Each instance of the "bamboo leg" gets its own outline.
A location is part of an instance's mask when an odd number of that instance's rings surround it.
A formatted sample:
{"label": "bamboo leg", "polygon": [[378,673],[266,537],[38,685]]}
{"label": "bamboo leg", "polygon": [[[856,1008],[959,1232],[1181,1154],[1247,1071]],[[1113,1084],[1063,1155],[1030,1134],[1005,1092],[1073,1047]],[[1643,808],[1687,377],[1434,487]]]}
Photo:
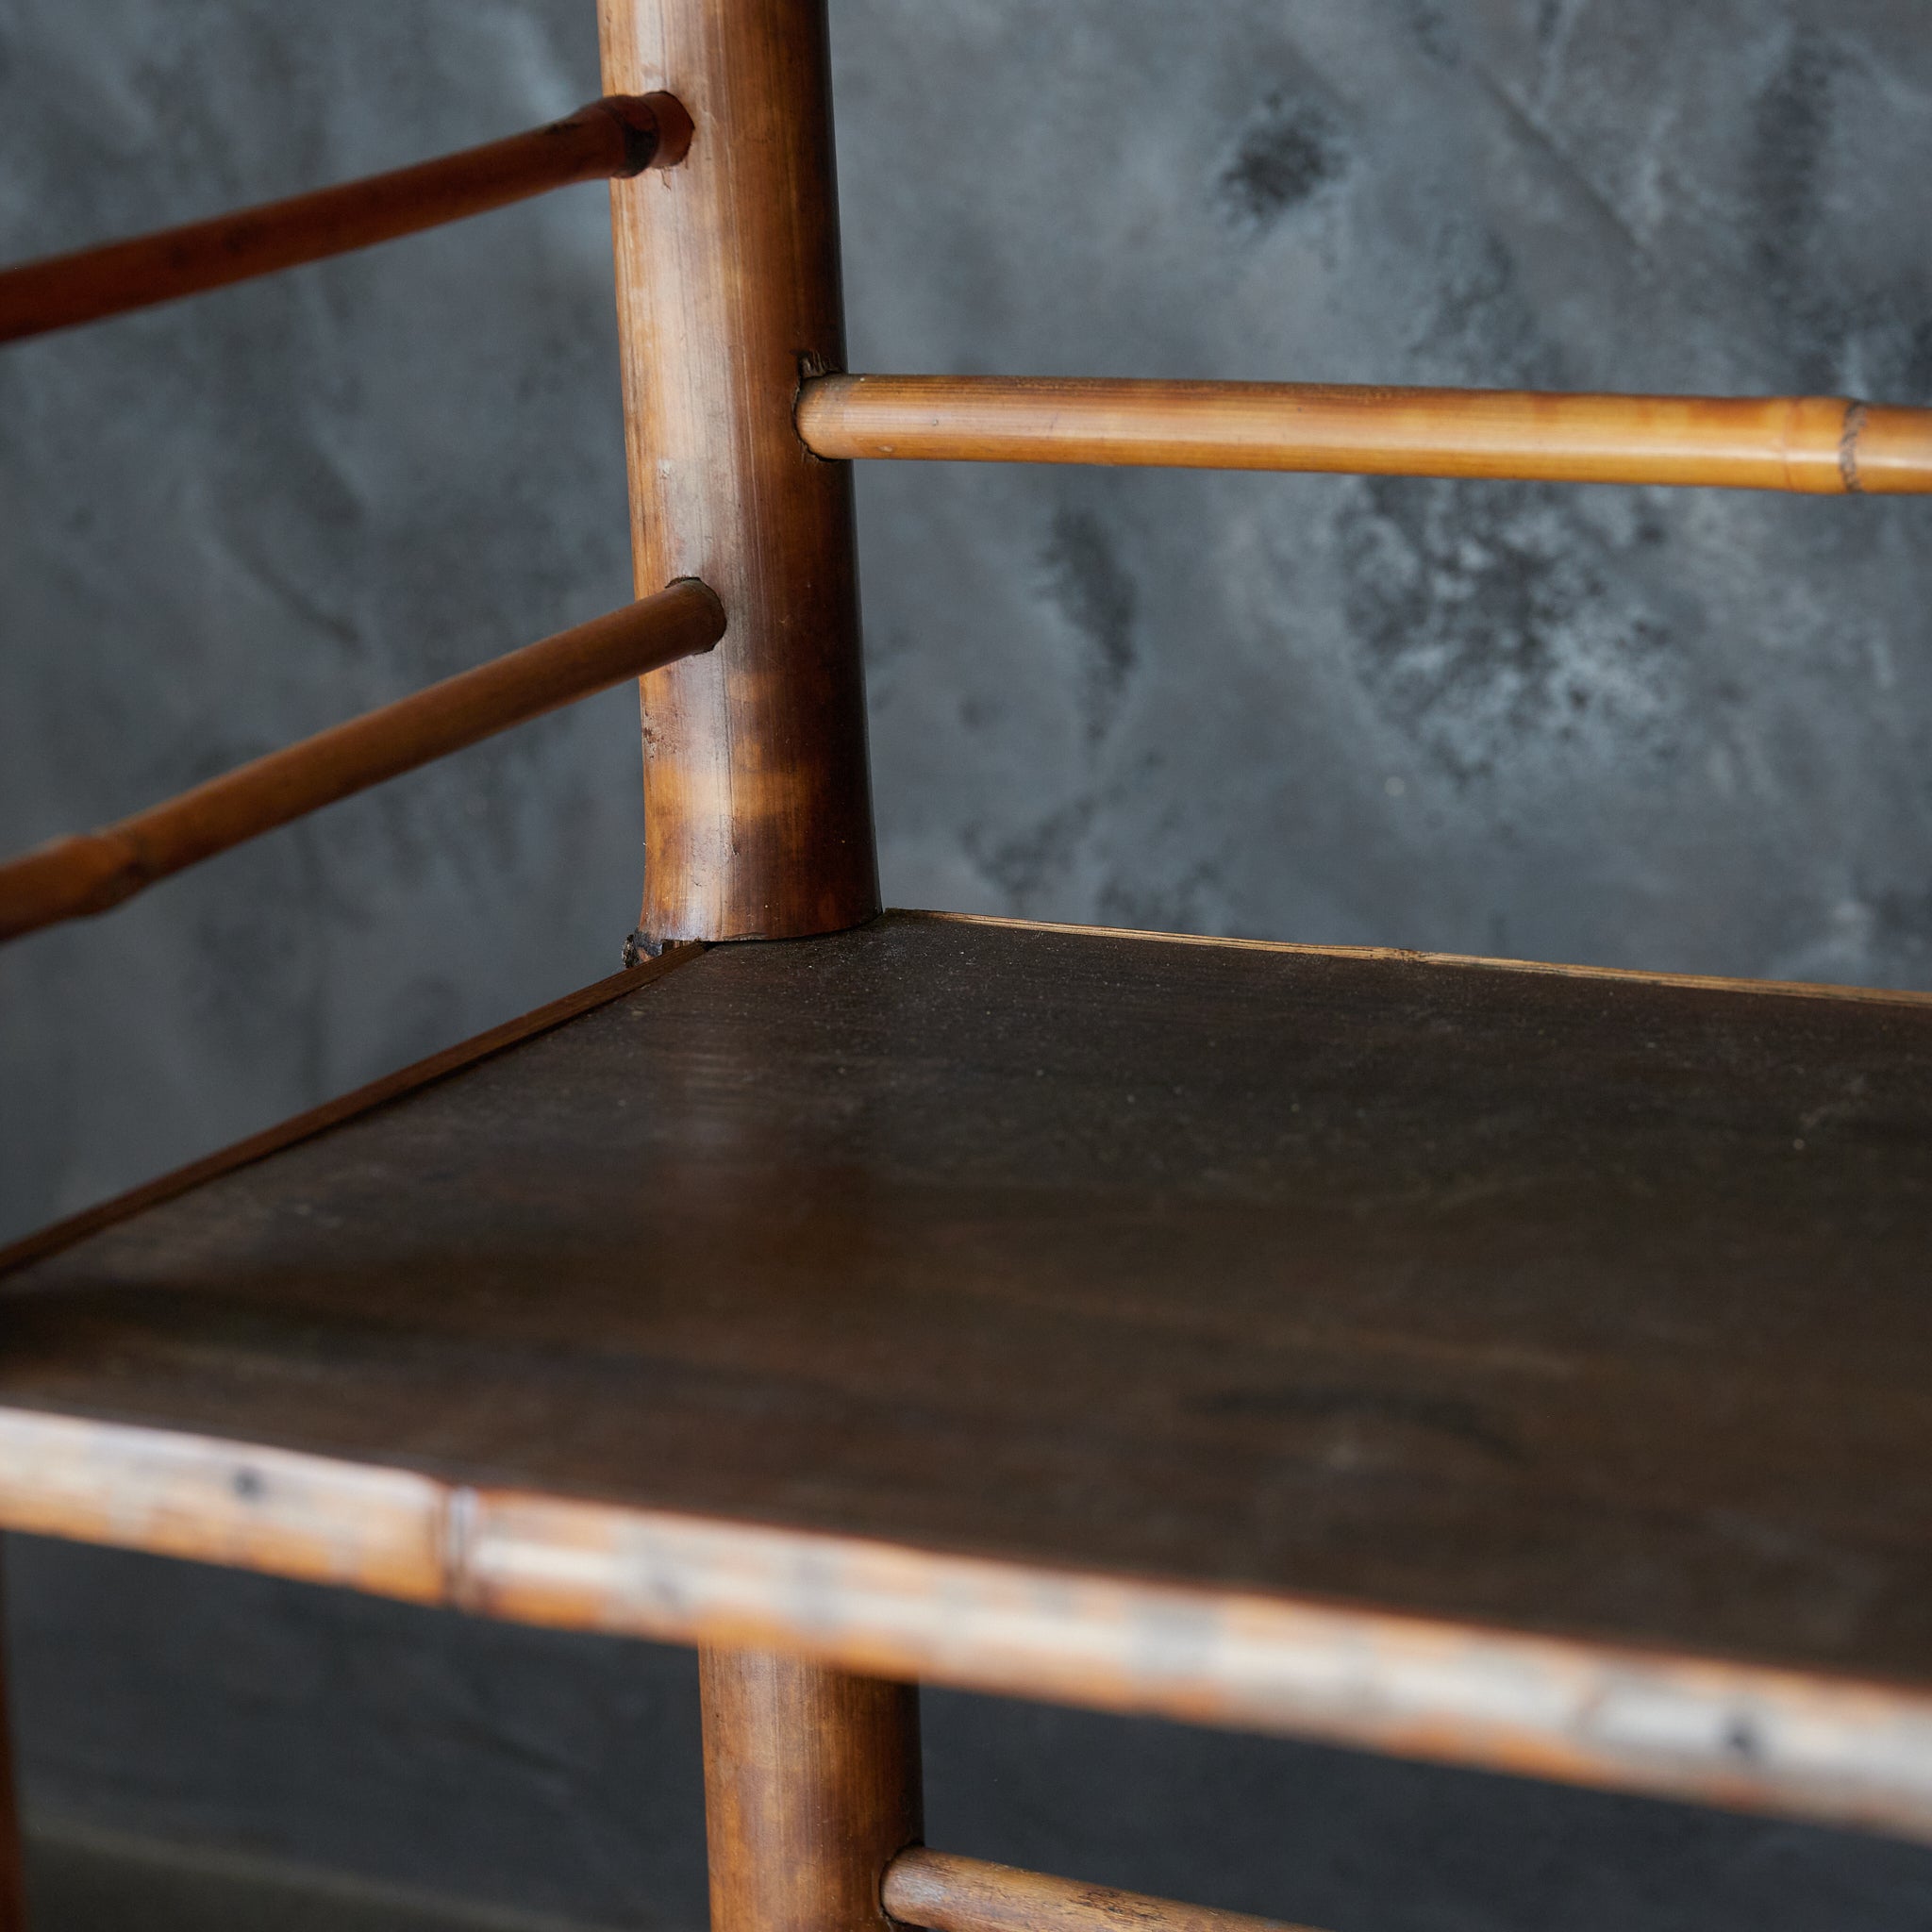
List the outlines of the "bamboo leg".
{"label": "bamboo leg", "polygon": [[912,1687],[843,1674],[772,1653],[705,1651],[700,1656],[711,1899],[711,1932],[888,1932],[880,1890],[886,1867],[898,1852],[918,1840],[922,1828],[917,1694]]}
{"label": "bamboo leg", "polygon": [[0,1932],[24,1932],[26,1924],[23,1855],[6,1693],[7,1661],[4,1643],[0,1643]]}
{"label": "bamboo leg", "polygon": [[850,466],[815,458],[799,439],[792,417],[804,375],[844,366],[824,0],[600,0],[604,71],[610,85],[676,93],[695,124],[691,148],[678,168],[613,185],[612,201],[636,577],[646,595],[679,576],[699,575],[722,597],[729,628],[710,659],[655,672],[643,681],[646,872],[638,944],[653,952],[668,941],[799,938],[860,924],[879,909],[859,649]]}

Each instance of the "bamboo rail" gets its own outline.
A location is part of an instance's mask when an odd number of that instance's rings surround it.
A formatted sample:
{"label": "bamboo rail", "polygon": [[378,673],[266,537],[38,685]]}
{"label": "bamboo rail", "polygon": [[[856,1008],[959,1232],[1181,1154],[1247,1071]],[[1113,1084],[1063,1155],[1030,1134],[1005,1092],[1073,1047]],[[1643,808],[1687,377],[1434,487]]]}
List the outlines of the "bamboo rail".
{"label": "bamboo rail", "polygon": [[1298,1932],[1279,1922],[1134,1894],[915,1847],[901,1853],[887,1869],[881,1890],[887,1913],[896,1922],[931,1932]]}
{"label": "bamboo rail", "polygon": [[626,608],[522,649],[236,769],[150,809],[92,833],[58,840],[0,867],[0,941],[63,921],[104,911],[163,877],[325,806],[632,676],[710,649],[725,631],[725,613],[714,593],[699,581],[685,580]]}
{"label": "bamboo rail", "polygon": [[802,441],[821,458],[1138,465],[1607,483],[1716,486],[1833,494],[1932,492],[1932,409],[1880,407],[1834,398],[1711,398],[1111,379],[827,375],[805,383],[795,415]]}
{"label": "bamboo rail", "polygon": [[711,1932],[893,1932],[881,1901],[881,1874],[892,1857],[923,1834],[918,1692],[910,1684],[849,1674],[783,1653],[703,1647],[699,1658]]}
{"label": "bamboo rail", "polygon": [[145,236],[45,258],[0,273],[0,341],[19,340],[192,295],[438,226],[577,182],[633,175],[648,168],[675,166],[689,147],[692,124],[675,97],[658,93],[647,97],[608,96],[545,126],[417,165]]}

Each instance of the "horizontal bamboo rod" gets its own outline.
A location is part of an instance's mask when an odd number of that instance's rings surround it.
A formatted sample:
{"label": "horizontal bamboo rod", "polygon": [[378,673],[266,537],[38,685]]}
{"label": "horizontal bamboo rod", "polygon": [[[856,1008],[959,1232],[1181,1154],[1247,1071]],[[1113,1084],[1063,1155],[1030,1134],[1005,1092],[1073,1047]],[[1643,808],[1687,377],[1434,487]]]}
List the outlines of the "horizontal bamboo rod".
{"label": "horizontal bamboo rod", "polygon": [[672,95],[604,98],[545,126],[410,167],[157,233],[42,259],[0,273],[0,341],[18,340],[191,295],[467,218],[571,183],[635,175],[651,166],[675,166],[689,147],[692,125]]}
{"label": "horizontal bamboo rod", "polygon": [[1607,483],[1721,486],[1824,493],[1932,492],[1932,409],[1875,407],[1831,398],[1740,399],[1114,379],[828,375],[806,383],[795,414],[802,440],[822,458],[1138,465]]}
{"label": "horizontal bamboo rod", "polygon": [[1278,1922],[1134,1894],[914,1847],[899,1854],[885,1874],[881,1896],[889,1916],[901,1924],[939,1932],[1299,1932]]}
{"label": "horizontal bamboo rod", "polygon": [[544,640],[239,768],[158,806],[92,833],[56,841],[0,867],[0,941],[75,917],[98,914],[174,873],[319,808],[624,680],[713,647],[726,627],[724,608],[708,587],[689,578],[616,612]]}

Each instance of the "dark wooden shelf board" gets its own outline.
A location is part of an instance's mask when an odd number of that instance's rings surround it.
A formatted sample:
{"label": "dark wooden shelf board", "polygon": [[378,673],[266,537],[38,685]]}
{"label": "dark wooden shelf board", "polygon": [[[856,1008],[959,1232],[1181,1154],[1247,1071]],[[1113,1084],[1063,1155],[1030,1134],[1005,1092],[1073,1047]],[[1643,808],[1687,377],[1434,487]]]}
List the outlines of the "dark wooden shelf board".
{"label": "dark wooden shelf board", "polygon": [[867,1669],[1932,1833],[1932,1000],[897,916],[835,939],[715,948],[551,1014],[519,1040],[314,1119],[309,1133],[37,1247],[0,1285],[0,1522],[556,1624],[794,1649]]}

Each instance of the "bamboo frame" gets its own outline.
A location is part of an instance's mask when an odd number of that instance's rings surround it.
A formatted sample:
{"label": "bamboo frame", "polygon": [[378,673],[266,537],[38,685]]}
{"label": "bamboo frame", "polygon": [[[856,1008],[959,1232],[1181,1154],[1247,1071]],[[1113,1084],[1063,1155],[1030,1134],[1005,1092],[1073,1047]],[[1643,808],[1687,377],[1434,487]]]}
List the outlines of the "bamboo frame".
{"label": "bamboo frame", "polygon": [[[876,909],[848,475],[834,464],[859,458],[1091,463],[1744,488],[1833,494],[1932,492],[1932,412],[1823,398],[1726,399],[1238,384],[828,375],[843,359],[822,0],[600,0],[606,78],[619,92],[550,127],[362,182],[0,274],[0,341],[80,324],[394,238],[582,179],[629,176],[684,159],[699,112],[707,134],[678,182],[612,193],[640,603],[236,771],[137,817],[0,867],[0,938],[105,908],[185,865],[624,677],[708,652],[726,629],[716,581],[736,614],[731,651],[657,681],[645,709],[648,873],[640,933],[659,962],[566,1005],[610,997],[689,957],[677,940],[801,936],[859,922]],[[1932,1703],[1890,1690],[1234,1592],[1204,1592],[441,1483],[427,1476],[117,1424],[0,1414],[0,1520],[544,1622],[747,1647],[701,1651],[713,1932],[1293,1932],[1272,1923],[1015,1871],[921,1848],[917,1692],[892,1674],[1324,1736],[1564,1777],[1761,1803],[1932,1833]],[[0,1787],[0,1932],[21,1926],[18,1840]],[[342,1104],[363,1108],[446,1071],[446,1056]]]}
{"label": "bamboo frame", "polygon": [[324,807],[628,678],[711,648],[726,630],[724,608],[705,585],[688,580],[602,618],[544,640],[225,774],[157,807],[92,833],[56,841],[0,868],[0,941],[60,922],[107,910],[163,877]]}
{"label": "bamboo frame", "polygon": [[939,1852],[921,1846],[901,1853],[887,1869],[882,1890],[886,1910],[895,1922],[929,1932],[1307,1932],[1275,1921],[1118,1890]]}
{"label": "bamboo frame", "polygon": [[1932,411],[1824,398],[1743,399],[1107,379],[827,375],[803,385],[795,417],[803,441],[822,458],[1164,466],[1604,483],[1711,486],[1833,494],[1932,492]]}
{"label": "bamboo frame", "polygon": [[192,295],[455,222],[564,186],[675,166],[689,146],[691,124],[675,98],[658,96],[603,98],[549,125],[417,165],[131,240],[47,258],[0,272],[0,342],[20,340]]}

